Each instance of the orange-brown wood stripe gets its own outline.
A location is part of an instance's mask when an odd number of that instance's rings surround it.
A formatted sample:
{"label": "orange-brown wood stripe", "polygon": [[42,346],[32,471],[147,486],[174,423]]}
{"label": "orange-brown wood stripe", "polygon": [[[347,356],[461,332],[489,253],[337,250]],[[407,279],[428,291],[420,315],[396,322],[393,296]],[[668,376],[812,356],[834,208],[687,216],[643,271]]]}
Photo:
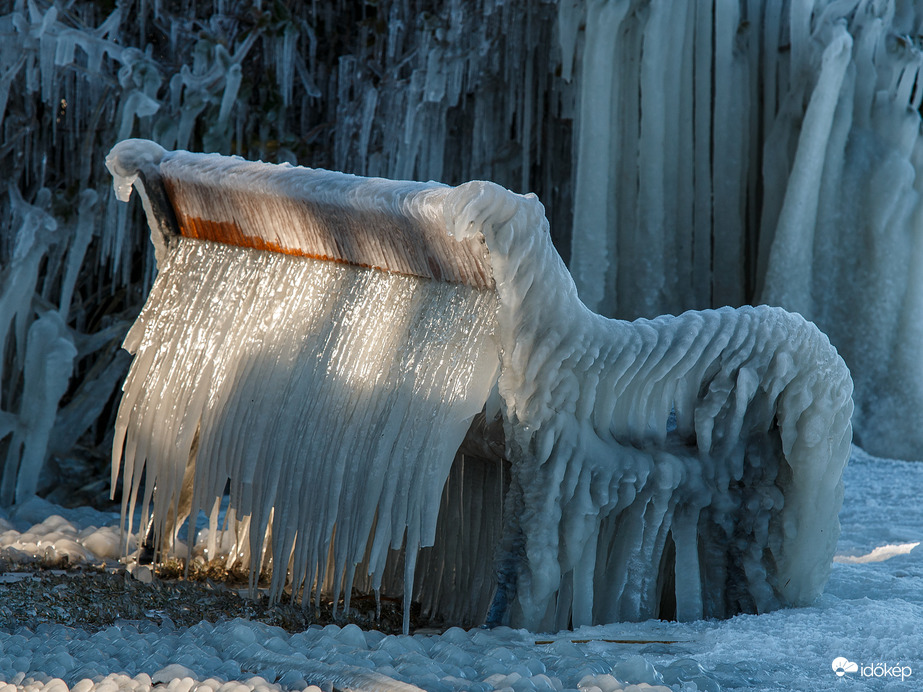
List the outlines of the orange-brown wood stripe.
{"label": "orange-brown wood stripe", "polygon": [[535,645],[549,645],[555,643],[555,641],[566,641],[571,643],[580,644],[595,642],[622,644],[667,644],[686,643],[687,640],[675,640],[655,639],[645,640],[623,639],[565,639],[561,640],[536,640]]}
{"label": "orange-brown wood stripe", "polygon": [[173,180],[164,177],[163,181],[179,225],[180,234],[184,237],[267,251],[294,256],[346,264],[385,271],[382,267],[356,262],[343,257],[335,257],[309,252],[300,248],[289,248],[266,240],[258,236],[245,235],[236,222],[221,222],[187,215],[179,202],[180,197]]}
{"label": "orange-brown wood stripe", "polygon": [[348,260],[344,258],[312,253],[299,248],[287,248],[277,243],[269,242],[262,238],[243,234],[239,226],[234,222],[218,222],[186,215],[181,213],[178,220],[181,235],[188,238],[203,240],[289,255],[376,269],[384,271],[384,268]]}

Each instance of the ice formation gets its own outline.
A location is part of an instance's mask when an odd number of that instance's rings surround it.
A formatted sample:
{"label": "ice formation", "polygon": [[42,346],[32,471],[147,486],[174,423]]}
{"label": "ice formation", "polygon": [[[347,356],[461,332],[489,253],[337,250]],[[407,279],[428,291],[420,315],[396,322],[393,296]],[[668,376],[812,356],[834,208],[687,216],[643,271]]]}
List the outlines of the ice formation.
{"label": "ice formation", "polygon": [[89,508],[72,509],[66,510],[37,497],[16,504],[10,514],[0,513],[0,557],[9,564],[18,565],[40,562],[49,567],[73,567],[87,565],[116,567],[124,553],[119,531],[116,514],[99,512]]}
{"label": "ice formation", "polygon": [[[523,12],[495,0],[475,4],[455,0],[427,11],[398,3],[366,4],[343,0],[321,4],[258,4],[241,14],[229,2],[102,4],[80,0],[65,4],[30,0],[16,0],[0,5],[0,230],[0,261],[7,269],[20,220],[5,203],[8,189],[57,223],[58,232],[32,283],[20,274],[15,305],[11,297],[1,303],[0,322],[16,321],[22,334],[36,317],[32,305],[64,305],[61,316],[78,349],[71,379],[43,453],[29,457],[43,460],[53,454],[72,455],[79,438],[81,450],[102,451],[127,361],[118,347],[154,279],[154,253],[126,207],[109,193],[88,199],[109,185],[101,160],[115,141],[132,136],[149,137],[168,147],[237,153],[264,160],[294,161],[392,177],[458,180],[484,175],[510,183],[557,177],[539,164],[559,155],[551,146],[535,151],[518,143],[511,130],[535,137],[562,127],[541,96],[552,79],[557,57],[545,49],[552,41],[554,5],[529,5]],[[7,365],[2,371],[3,412],[18,417],[19,367]],[[534,81],[518,84],[521,61],[497,61],[498,44],[533,63]],[[0,349],[21,366],[23,340],[7,332]],[[0,437],[0,461],[7,457],[6,442]]]}
{"label": "ice formation", "polygon": [[5,386],[0,389],[0,442],[6,438],[0,482],[0,504],[8,505],[15,501],[20,502],[34,496],[38,486],[39,476],[48,453],[61,399],[68,387],[77,351],[72,334],[64,324],[74,280],[73,258],[83,252],[77,239],[68,255],[68,270],[58,309],[51,305],[35,310],[32,293],[39,280],[40,267],[58,241],[56,234],[57,223],[44,209],[27,204],[13,188],[10,192],[11,210],[19,224],[13,239],[11,256],[0,277],[0,374]]}
{"label": "ice formation", "polygon": [[[485,288],[411,275],[410,268],[451,278],[460,270],[477,285],[491,278],[475,270],[484,246],[474,241],[468,254],[445,235],[439,206],[430,199],[445,196],[448,188],[249,163],[216,155],[165,154],[151,142],[128,141],[117,146],[109,157],[111,170],[126,172],[145,168],[156,157],[183,235],[223,231],[237,246],[185,237],[172,239],[147,303],[124,344],[136,357],[125,383],[113,452],[113,488],[124,452],[124,512],[131,517],[145,470],[144,515],[152,494],[157,536],[176,529],[167,519],[177,511],[188,460],[195,460],[191,512],[210,511],[229,484],[233,514],[248,518],[249,544],[240,547],[253,557],[254,575],[259,573],[267,527],[271,528],[267,549],[275,566],[272,595],[280,596],[289,571],[294,591],[346,593],[346,607],[360,562],[379,591],[390,551],[404,547],[404,596],[410,604],[418,547],[433,544],[440,499],[455,455],[474,416],[482,410],[495,381],[498,361],[494,342],[495,293]],[[413,268],[401,263],[426,246],[433,250]],[[423,243],[438,228],[446,254],[437,262],[439,242]],[[143,189],[150,191],[159,183],[149,172]],[[403,273],[372,268],[389,264]],[[313,254],[297,247],[312,244]]]}
{"label": "ice formation", "polygon": [[[483,617],[496,583],[473,565],[497,548],[499,583],[490,618],[535,629],[670,616],[685,620],[767,610],[811,601],[824,586],[836,542],[843,470],[851,437],[851,381],[845,366],[822,333],[801,317],[776,308],[722,309],[627,323],[599,317],[579,302],[573,281],[551,242],[543,207],[533,195],[519,196],[489,182],[456,187],[391,181],[162,150],[152,143],[134,140],[118,144],[108,158],[117,188],[139,171],[150,199],[161,175],[178,224],[146,306],[124,344],[136,356],[124,387],[113,453],[113,479],[121,461],[125,480],[124,512],[131,516],[145,470],[144,505],[151,501],[159,536],[171,533],[189,467],[194,469],[192,511],[211,510],[229,483],[232,513],[248,520],[245,546],[255,570],[271,554],[274,596],[286,586],[286,565],[294,591],[348,593],[354,584],[381,589],[388,567],[388,549],[403,549],[402,592],[440,606],[447,571],[468,595],[466,605],[446,598],[446,608],[465,621]],[[502,503],[484,499],[504,489],[502,464],[487,472],[475,464],[446,484],[455,453],[497,381],[512,479]],[[490,273],[464,272],[479,287],[442,281],[474,256]],[[469,522],[495,526],[503,511],[503,534],[463,526]],[[418,273],[396,254],[428,256]],[[431,237],[437,231],[459,243],[453,253]],[[417,549],[434,545],[415,577]],[[417,244],[404,249],[388,241],[393,232]],[[155,237],[164,213],[150,217]],[[399,268],[402,274],[354,265]]]}
{"label": "ice formation", "polygon": [[[301,690],[312,684],[328,690],[330,683],[350,676],[355,689],[392,689],[411,684],[423,689],[468,692],[524,688],[563,692],[646,689],[644,684],[676,690],[738,691],[778,689],[823,690],[852,687],[912,689],[919,686],[919,658],[923,645],[923,576],[920,548],[881,562],[837,562],[823,596],[809,607],[783,610],[760,616],[682,623],[653,620],[581,628],[573,632],[536,634],[502,627],[392,636],[350,625],[313,626],[295,634],[257,621],[240,619],[182,627],[153,610],[146,621],[124,621],[98,630],[87,626],[50,624],[0,629],[0,691],[99,692],[118,688],[140,692],[169,688],[224,692]],[[877,546],[918,542],[923,516],[918,490],[923,484],[923,464],[872,458],[855,448],[844,475],[845,489],[838,557],[865,555]],[[118,514],[66,509],[34,500],[9,512],[0,508],[0,554],[31,549],[27,544],[64,539],[72,526],[80,533],[94,525],[118,535]],[[850,659],[870,669],[875,662],[913,669],[907,678],[858,673],[840,681],[830,664],[841,652],[850,652]],[[55,608],[40,609],[35,619],[56,619]],[[10,621],[10,600],[0,602],[0,617]],[[10,587],[6,579],[32,574],[0,575],[0,592]],[[361,679],[359,669],[379,674]],[[8,534],[6,520],[16,526]]]}
{"label": "ice formation", "polygon": [[501,360],[499,391],[505,403],[506,434],[513,475],[500,558],[500,599],[510,596],[509,612],[500,618],[534,629],[674,615],[682,620],[770,610],[780,605],[809,603],[821,590],[828,574],[838,531],[837,513],[842,499],[842,474],[851,441],[852,385],[847,368],[821,332],[798,315],[767,307],[694,312],[629,323],[600,317],[580,303],[574,282],[551,243],[542,206],[534,196],[518,197],[490,183],[469,183],[455,189],[446,202],[446,219],[456,237],[484,234],[500,299],[498,320]]}

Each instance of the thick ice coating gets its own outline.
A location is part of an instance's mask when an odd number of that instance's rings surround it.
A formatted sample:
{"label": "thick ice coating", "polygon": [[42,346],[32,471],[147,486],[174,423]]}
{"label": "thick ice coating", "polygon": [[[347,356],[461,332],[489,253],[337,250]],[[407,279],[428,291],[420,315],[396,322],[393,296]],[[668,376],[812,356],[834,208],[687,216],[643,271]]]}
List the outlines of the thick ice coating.
{"label": "thick ice coating", "polygon": [[491,288],[490,272],[482,240],[455,244],[446,237],[440,207],[446,186],[372,178],[362,178],[342,173],[284,165],[268,166],[234,157],[165,151],[157,144],[141,140],[127,140],[115,146],[106,160],[118,195],[124,202],[139,173],[160,177],[176,219],[176,232],[183,236],[299,256],[311,257],[484,288]]}
{"label": "thick ice coating", "polygon": [[682,620],[767,610],[812,601],[826,582],[839,530],[837,515],[842,499],[842,472],[849,453],[852,384],[847,369],[824,335],[798,315],[767,307],[694,312],[631,323],[599,317],[578,301],[575,285],[551,243],[542,206],[534,196],[517,197],[491,183],[467,183],[446,198],[446,217],[456,238],[480,232],[486,238],[500,301],[498,316],[501,359],[499,390],[505,404],[507,443],[513,472],[500,565],[500,587],[494,618],[537,630],[674,615]]}
{"label": "thick ice coating", "polygon": [[[166,154],[161,165],[175,201],[194,188],[197,200],[179,204],[176,212],[244,227],[268,244],[329,217],[315,214],[310,221],[278,210],[319,207],[336,198],[341,218],[319,230],[336,239],[380,215],[391,224],[425,224],[484,252],[492,290],[184,236],[170,242],[151,296],[124,344],[136,356],[124,387],[113,452],[113,479],[123,466],[127,517],[141,495],[160,534],[171,536],[185,487],[194,487],[192,510],[210,510],[228,485],[240,556],[250,555],[253,568],[274,564],[272,591],[350,593],[351,587],[391,587],[423,601],[427,609],[469,622],[483,619],[495,591],[489,619],[539,630],[626,619],[721,617],[809,602],[824,588],[836,542],[843,471],[850,445],[851,381],[845,366],[823,334],[799,316],[774,308],[722,309],[628,323],[599,317],[580,303],[573,280],[552,245],[541,203],[486,182],[453,187],[375,180],[179,153]],[[474,417],[498,385],[512,480],[503,500],[506,460],[488,471],[455,455]],[[497,580],[483,578],[483,565],[495,548]],[[210,204],[211,188],[197,183],[200,172],[210,187],[231,179]],[[395,570],[393,549],[403,548],[403,565]],[[434,547],[416,566],[419,546]],[[466,588],[465,603],[449,590]]]}

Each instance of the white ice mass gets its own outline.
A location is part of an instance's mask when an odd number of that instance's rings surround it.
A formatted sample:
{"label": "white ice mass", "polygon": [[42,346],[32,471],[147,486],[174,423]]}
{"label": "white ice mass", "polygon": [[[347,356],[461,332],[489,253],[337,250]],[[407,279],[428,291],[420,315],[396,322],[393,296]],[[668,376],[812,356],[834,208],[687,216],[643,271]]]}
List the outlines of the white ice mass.
{"label": "white ice mass", "polygon": [[[184,152],[165,153],[154,143],[132,140],[116,145],[108,159],[117,186],[156,159],[160,167],[141,174],[149,198],[163,184],[179,225],[147,303],[124,345],[136,356],[124,387],[113,453],[113,483],[121,463],[125,476],[124,513],[131,517],[140,492],[145,514],[152,496],[156,535],[163,536],[180,505],[185,473],[193,481],[192,512],[213,509],[229,483],[232,513],[249,524],[244,546],[255,574],[271,555],[276,597],[290,581],[294,592],[347,594],[355,584],[381,590],[389,549],[403,551],[405,609],[417,578],[422,598],[443,570],[458,574],[496,555],[499,586],[490,614],[472,610],[488,600],[495,580],[482,580],[462,620],[502,622],[539,630],[664,616],[690,620],[810,603],[824,587],[836,541],[842,472],[850,446],[851,382],[845,366],[822,333],[799,316],[772,308],[725,309],[627,323],[599,317],[584,307],[566,268],[551,243],[543,207],[533,195],[519,196],[488,182],[455,187],[396,182]],[[499,544],[461,555],[454,536],[436,546],[425,571],[415,571],[417,550],[435,543],[439,501],[457,451],[475,414],[485,405],[496,378],[513,481],[503,502],[484,505],[504,530]],[[484,244],[491,274],[462,273],[495,290],[448,282]],[[424,276],[401,263],[401,256],[426,256]],[[431,259],[450,235],[460,248]],[[466,498],[480,506],[496,485]],[[473,504],[460,511],[463,526]]]}
{"label": "white ice mass", "polygon": [[923,436],[915,414],[923,405],[923,360],[919,352],[923,285],[918,267],[921,255],[923,141],[921,134],[923,4],[912,0],[878,1],[863,0],[782,2],[761,0],[733,2],[558,2],[563,60],[576,59],[575,78],[581,93],[576,117],[574,199],[569,265],[586,305],[603,314],[631,319],[706,307],[766,303],[797,312],[818,325],[845,359],[855,379],[854,427],[859,444],[875,454],[918,460],[923,454]]}

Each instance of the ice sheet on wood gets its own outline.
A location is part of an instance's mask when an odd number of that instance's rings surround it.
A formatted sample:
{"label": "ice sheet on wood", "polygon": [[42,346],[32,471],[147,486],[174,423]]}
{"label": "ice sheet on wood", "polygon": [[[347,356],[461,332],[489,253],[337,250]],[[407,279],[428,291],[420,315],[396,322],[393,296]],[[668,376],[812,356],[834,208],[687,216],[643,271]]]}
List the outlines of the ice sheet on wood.
{"label": "ice sheet on wood", "polygon": [[[234,157],[165,151],[154,143],[140,140],[120,141],[107,158],[107,164],[116,177],[116,190],[124,201],[139,174],[155,172],[162,179],[182,236],[295,255],[336,261],[488,289],[493,284],[482,242],[453,243],[445,235],[439,200],[447,193],[443,185],[363,178],[335,172],[291,166],[271,166]],[[150,194],[150,183],[143,188]]]}

